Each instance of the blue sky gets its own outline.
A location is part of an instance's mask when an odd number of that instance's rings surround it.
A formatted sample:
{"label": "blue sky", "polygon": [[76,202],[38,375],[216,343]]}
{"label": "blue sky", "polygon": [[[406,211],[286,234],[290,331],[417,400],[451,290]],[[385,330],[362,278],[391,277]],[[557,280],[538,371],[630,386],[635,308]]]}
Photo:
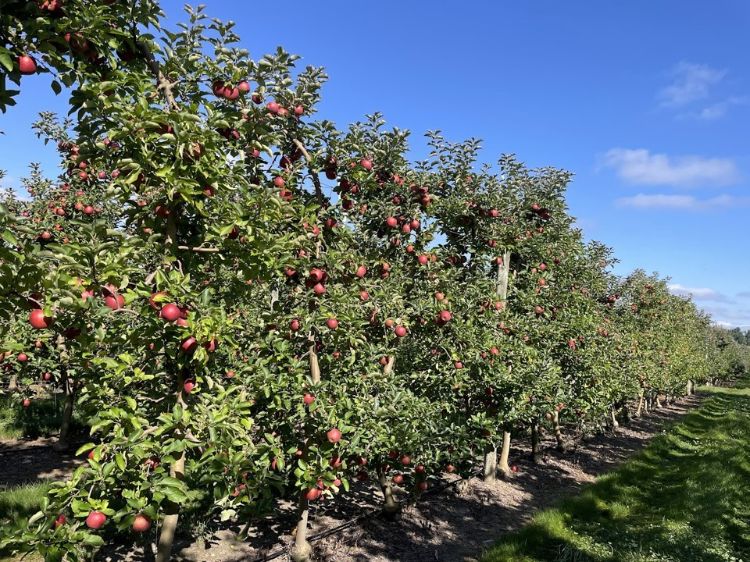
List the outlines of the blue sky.
{"label": "blue sky", "polygon": [[[576,173],[569,195],[569,206],[587,235],[614,247],[622,274],[637,267],[671,276],[674,292],[689,293],[720,322],[750,328],[750,258],[747,215],[750,211],[750,68],[746,58],[750,48],[750,4],[744,0],[677,0],[614,2],[539,0],[532,2],[440,2],[383,0],[365,3],[336,0],[314,3],[292,0],[276,5],[206,0],[208,14],[237,22],[237,30],[254,58],[281,46],[303,56],[302,63],[326,67],[331,79],[324,89],[321,114],[342,126],[371,112],[382,111],[391,125],[411,130],[414,157],[424,155],[423,131],[439,128],[452,141],[474,136],[483,139],[483,159],[494,162],[500,153],[513,152],[532,166],[555,165]],[[24,87],[37,95],[21,97],[19,105],[0,118],[0,167],[10,172],[6,185],[17,183],[29,161],[41,161],[48,172],[54,173],[54,154],[27,129],[38,111],[63,107],[50,91],[44,78],[24,79]],[[167,0],[162,2],[171,20],[180,17],[182,2]]]}

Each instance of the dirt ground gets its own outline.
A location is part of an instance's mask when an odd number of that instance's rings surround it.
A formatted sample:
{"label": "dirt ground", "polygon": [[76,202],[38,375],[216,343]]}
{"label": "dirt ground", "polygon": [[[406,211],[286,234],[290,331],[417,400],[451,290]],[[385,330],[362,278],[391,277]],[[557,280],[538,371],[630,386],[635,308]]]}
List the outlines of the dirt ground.
{"label": "dirt ground", "polygon": [[[503,534],[520,528],[537,510],[547,507],[612,469],[641,449],[655,435],[663,431],[667,423],[677,419],[696,406],[701,398],[694,396],[654,412],[647,417],[634,420],[616,433],[601,434],[583,441],[566,453],[557,452],[551,439],[543,441],[542,458],[538,464],[531,463],[529,442],[515,441],[510,460],[520,469],[511,480],[487,483],[474,479],[444,487],[438,483],[415,504],[405,506],[400,515],[391,520],[379,514],[380,492],[373,486],[360,485],[342,497],[316,507],[311,513],[311,530],[315,560],[329,562],[418,562],[427,561],[468,562],[477,560],[481,553]],[[238,528],[215,530],[208,538],[176,544],[174,559],[187,562],[229,562],[275,560],[282,562],[289,560],[286,550],[292,539],[288,531],[295,525],[294,505],[280,505],[281,512],[257,523],[244,541],[237,539]],[[25,442],[0,442],[0,463],[5,469],[0,477],[0,486],[49,478],[61,478],[81,461],[54,452],[46,441]],[[151,552],[113,547],[99,553],[95,560],[117,562],[154,559]]]}

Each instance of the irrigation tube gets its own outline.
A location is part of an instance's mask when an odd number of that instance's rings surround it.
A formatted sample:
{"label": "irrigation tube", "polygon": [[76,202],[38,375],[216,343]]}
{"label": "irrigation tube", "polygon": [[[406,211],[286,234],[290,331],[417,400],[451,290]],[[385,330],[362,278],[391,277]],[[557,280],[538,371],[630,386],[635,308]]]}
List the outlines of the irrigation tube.
{"label": "irrigation tube", "polygon": [[[353,526],[366,517],[381,513],[383,511],[379,508],[373,508],[353,518],[348,521],[330,529],[311,535],[307,540],[311,543],[337,533],[343,530]],[[443,483],[421,494],[420,497],[427,496],[431,496],[468,479],[460,477],[452,481]],[[267,562],[276,559],[285,554],[290,550],[290,546],[284,546],[261,558],[255,559],[255,562]],[[482,475],[482,471],[477,471],[469,476],[469,478],[478,477]],[[407,505],[412,505],[418,502],[418,497],[404,503]]]}

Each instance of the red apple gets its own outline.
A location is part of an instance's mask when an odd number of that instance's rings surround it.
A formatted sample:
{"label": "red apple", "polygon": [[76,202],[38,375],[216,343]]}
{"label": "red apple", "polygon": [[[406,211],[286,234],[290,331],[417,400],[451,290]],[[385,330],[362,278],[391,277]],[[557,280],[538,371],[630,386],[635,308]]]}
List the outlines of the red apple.
{"label": "red apple", "polygon": [[407,335],[407,331],[406,327],[402,326],[397,326],[394,331],[396,336],[401,338],[406,336]]}
{"label": "red apple", "polygon": [[407,466],[411,464],[411,457],[408,455],[405,454],[401,456],[400,461],[404,466]]}
{"label": "red apple", "polygon": [[325,286],[320,283],[316,283],[313,287],[313,290],[316,295],[322,295],[326,293],[326,289]]}
{"label": "red apple", "polygon": [[428,483],[425,481],[421,481],[417,483],[417,489],[421,492],[423,492],[427,490],[428,488]]}
{"label": "red apple", "polygon": [[47,329],[53,322],[53,318],[44,316],[44,311],[41,309],[34,309],[30,311],[29,318],[29,322],[33,328],[38,329]]}
{"label": "red apple", "polygon": [[441,325],[447,324],[452,318],[452,314],[447,310],[442,310],[438,315],[437,322]]}
{"label": "red apple", "polygon": [[280,188],[284,187],[286,182],[285,181],[281,176],[276,176],[273,181],[274,186]]}
{"label": "red apple", "polygon": [[25,398],[24,400],[23,398],[22,404],[23,408],[29,408],[31,404],[31,400],[29,398]]}
{"label": "red apple", "polygon": [[368,292],[363,290],[363,291],[360,292],[360,299],[363,301],[368,301],[369,299],[369,294]]}
{"label": "red apple", "polygon": [[429,257],[426,255],[422,254],[417,258],[420,265],[427,265],[429,262]]}
{"label": "red apple", "polygon": [[403,484],[404,480],[404,478],[403,474],[395,474],[392,479],[393,483],[399,485]]}
{"label": "red apple", "polygon": [[445,297],[444,293],[440,292],[436,292],[434,296],[437,301],[442,301],[446,298]]}
{"label": "red apple", "polygon": [[371,160],[362,158],[360,161],[360,164],[364,169],[369,171],[372,170],[373,165]]}
{"label": "red apple", "polygon": [[300,321],[297,319],[293,319],[290,323],[290,329],[295,332],[299,330],[301,325]]}
{"label": "red apple", "polygon": [[326,323],[327,327],[332,330],[336,330],[338,327],[339,323],[337,319],[335,318],[327,318]]}
{"label": "red apple", "polygon": [[391,216],[386,219],[386,225],[390,228],[395,228],[398,226],[398,222],[396,218],[392,216]]}
{"label": "red apple", "polygon": [[191,380],[188,380],[183,383],[183,389],[186,394],[191,394],[194,389],[196,386],[195,382]]}
{"label": "red apple", "polygon": [[459,370],[464,368],[464,366],[462,362],[460,361],[455,361],[454,364],[455,369]]}
{"label": "red apple", "polygon": [[28,75],[35,74],[37,70],[37,66],[35,60],[30,56],[26,55],[22,55],[18,57],[18,64],[19,70],[22,75]]}
{"label": "red apple", "polygon": [[314,488],[311,488],[306,492],[305,497],[308,501],[313,501],[318,500],[321,496],[322,493],[320,489],[316,487],[312,487]]}
{"label": "red apple", "polygon": [[445,466],[445,470],[447,473],[451,473],[455,472],[456,468],[455,466],[449,463]]}
{"label": "red apple", "polygon": [[193,353],[197,347],[198,343],[195,337],[191,336],[184,340],[181,344],[181,350],[186,353]]}
{"label": "red apple", "polygon": [[107,518],[105,514],[99,511],[91,511],[88,515],[85,521],[86,525],[91,529],[97,530],[101,528],[105,523]]}
{"label": "red apple", "polygon": [[341,457],[337,456],[333,456],[329,461],[329,463],[330,467],[336,469],[340,467],[341,467],[342,463]]}
{"label": "red apple", "polygon": [[182,312],[178,305],[174,303],[168,303],[161,308],[160,315],[163,319],[169,322],[173,322],[182,316]]}
{"label": "red apple", "polygon": [[228,370],[225,375],[225,377],[230,379],[235,377],[236,375],[235,371],[231,370]]}
{"label": "red apple", "polygon": [[335,428],[331,428],[326,434],[327,439],[330,443],[334,444],[340,441],[342,435],[339,429]]}
{"label": "red apple", "polygon": [[22,352],[17,355],[17,361],[22,363],[27,361],[28,359],[28,355]]}
{"label": "red apple", "polygon": [[315,396],[311,394],[307,393],[303,396],[303,401],[305,405],[311,405],[315,400]]}
{"label": "red apple", "polygon": [[132,529],[134,532],[141,533],[145,532],[149,530],[151,526],[151,521],[149,517],[143,514],[137,514],[132,524]]}
{"label": "red apple", "polygon": [[54,527],[57,528],[65,524],[67,520],[66,516],[63,514],[59,514],[57,518],[55,519],[54,523]]}
{"label": "red apple", "polygon": [[243,94],[248,93],[250,90],[250,84],[245,80],[241,80],[237,85],[237,89]]}
{"label": "red apple", "polygon": [[356,272],[356,276],[360,278],[364,278],[367,272],[367,268],[363,265],[361,265],[357,268]]}

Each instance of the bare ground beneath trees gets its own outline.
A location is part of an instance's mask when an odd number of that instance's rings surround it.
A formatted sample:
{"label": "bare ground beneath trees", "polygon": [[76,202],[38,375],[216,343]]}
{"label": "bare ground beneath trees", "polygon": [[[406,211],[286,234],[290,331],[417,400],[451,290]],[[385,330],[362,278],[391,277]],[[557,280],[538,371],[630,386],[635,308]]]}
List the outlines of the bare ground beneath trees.
{"label": "bare ground beneath trees", "polygon": [[[518,466],[519,471],[511,480],[488,483],[475,479],[439,490],[440,484],[433,484],[434,492],[425,494],[418,503],[406,506],[396,519],[388,519],[378,514],[381,496],[374,486],[359,485],[336,500],[324,503],[312,511],[310,536],[336,531],[313,542],[315,560],[329,562],[415,562],[428,561],[467,562],[475,560],[504,533],[518,529],[537,511],[553,504],[562,497],[570,495],[602,474],[610,471],[642,448],[670,422],[676,420],[698,404],[700,396],[693,396],[661,409],[620,428],[617,433],[606,433],[585,440],[566,453],[556,452],[552,438],[542,442],[542,458],[536,466],[530,460],[530,447],[526,441],[516,441],[511,452],[511,463]],[[244,542],[237,538],[238,528],[216,530],[209,539],[176,543],[174,559],[187,562],[289,560],[284,548],[292,542],[289,532],[295,524],[294,506],[287,503],[279,506],[281,513],[258,522]],[[0,441],[0,464],[11,469],[0,476],[0,486],[32,481],[36,478],[60,478],[74,468],[76,460],[53,452],[50,446],[39,441],[26,444]],[[96,559],[101,561],[122,562],[153,560],[152,553],[130,547],[115,548],[100,552]]]}

